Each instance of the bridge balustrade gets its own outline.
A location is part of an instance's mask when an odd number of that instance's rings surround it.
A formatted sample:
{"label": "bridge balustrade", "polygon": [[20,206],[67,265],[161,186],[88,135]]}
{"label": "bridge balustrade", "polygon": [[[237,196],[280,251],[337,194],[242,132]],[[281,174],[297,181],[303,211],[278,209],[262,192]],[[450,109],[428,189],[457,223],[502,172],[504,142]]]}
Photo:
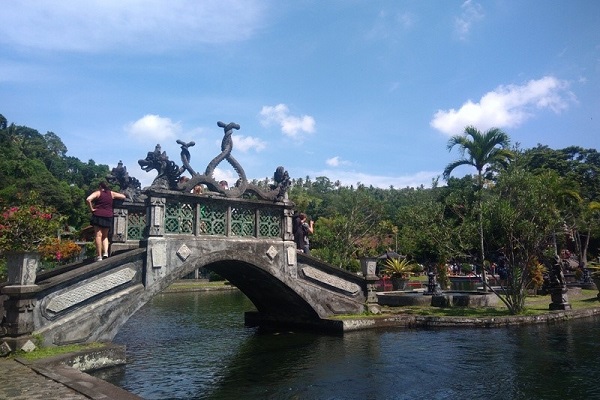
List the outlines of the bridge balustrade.
{"label": "bridge balustrade", "polygon": [[116,205],[112,240],[117,243],[129,243],[142,241],[150,236],[191,235],[199,237],[210,236],[291,240],[291,225],[292,205],[288,203],[275,203],[266,201],[249,199],[231,199],[219,196],[198,195],[176,192],[152,193],[144,203],[123,202],[121,206]]}

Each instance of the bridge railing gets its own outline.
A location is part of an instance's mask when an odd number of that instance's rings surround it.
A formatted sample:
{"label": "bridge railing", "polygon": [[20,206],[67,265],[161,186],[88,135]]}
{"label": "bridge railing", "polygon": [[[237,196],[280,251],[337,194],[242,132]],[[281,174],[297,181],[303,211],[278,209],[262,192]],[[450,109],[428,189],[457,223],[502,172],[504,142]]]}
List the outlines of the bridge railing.
{"label": "bridge railing", "polygon": [[125,202],[115,207],[112,239],[114,243],[127,243],[131,244],[144,240],[149,237],[176,235],[211,236],[268,239],[293,240],[291,222],[293,204],[288,202],[273,202],[239,198],[231,199],[226,197],[213,195],[199,195],[168,191],[149,192],[145,203],[137,203]]}

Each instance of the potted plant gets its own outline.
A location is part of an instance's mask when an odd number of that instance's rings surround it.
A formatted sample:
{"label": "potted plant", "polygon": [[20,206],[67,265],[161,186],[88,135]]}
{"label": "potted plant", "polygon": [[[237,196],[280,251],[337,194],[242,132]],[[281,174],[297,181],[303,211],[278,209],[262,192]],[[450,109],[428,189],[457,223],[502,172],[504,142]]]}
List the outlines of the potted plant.
{"label": "potted plant", "polygon": [[8,284],[13,285],[34,285],[40,255],[39,248],[46,241],[56,236],[60,225],[60,220],[54,213],[51,207],[30,204],[6,207],[0,212],[0,253],[5,256],[8,273]]}
{"label": "potted plant", "polygon": [[382,269],[383,274],[387,275],[391,278],[393,290],[404,290],[414,268],[414,264],[407,259],[390,258],[386,260],[383,270]]}

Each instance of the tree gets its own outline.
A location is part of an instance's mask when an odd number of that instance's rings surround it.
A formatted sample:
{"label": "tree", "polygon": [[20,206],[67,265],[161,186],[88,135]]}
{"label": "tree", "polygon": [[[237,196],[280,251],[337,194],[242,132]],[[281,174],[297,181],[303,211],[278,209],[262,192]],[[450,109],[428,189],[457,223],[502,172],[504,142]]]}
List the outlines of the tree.
{"label": "tree", "polygon": [[86,164],[82,163],[78,158],[66,156],[67,149],[58,136],[52,132],[42,135],[37,131],[26,126],[8,125],[6,119],[0,115],[0,204],[11,204],[18,200],[23,193],[34,191],[40,195],[44,206],[51,206],[63,215],[68,216],[69,225],[80,227],[87,223],[87,219],[89,212],[84,201],[86,194],[97,187],[98,181],[104,179],[109,172],[108,165],[97,165],[91,160]]}
{"label": "tree", "polygon": [[[484,283],[484,290],[486,287],[486,277],[484,265],[485,257],[483,222],[482,195],[484,184],[484,177],[491,178],[491,173],[500,166],[506,167],[512,158],[512,154],[508,148],[510,144],[509,136],[504,132],[496,127],[482,133],[473,126],[467,126],[463,135],[455,135],[449,141],[447,146],[449,151],[458,145],[460,150],[461,158],[449,164],[444,170],[443,175],[446,180],[449,178],[453,170],[462,165],[468,165],[474,167],[477,171],[478,216],[480,243],[480,258],[482,275],[482,279]],[[469,156],[465,159],[465,153]]]}
{"label": "tree", "polygon": [[517,166],[512,166],[500,175],[496,184],[490,191],[486,206],[486,222],[491,233],[490,242],[497,248],[503,250],[508,262],[508,278],[499,291],[492,289],[507,306],[511,314],[517,314],[523,311],[527,288],[531,283],[534,276],[532,272],[540,263],[542,258],[552,246],[554,232],[562,225],[559,210],[556,205],[560,196],[561,178],[553,171],[548,171],[544,174],[534,174]]}
{"label": "tree", "polygon": [[526,168],[536,173],[544,173],[549,170],[556,171],[563,179],[563,187],[561,191],[566,194],[560,200],[559,206],[564,224],[562,231],[565,235],[564,244],[579,255],[581,263],[587,264],[589,244],[598,245],[597,241],[593,241],[591,235],[598,225],[598,204],[600,200],[600,153],[596,150],[572,146],[559,150],[554,150],[539,144],[537,147],[524,151],[520,160]]}
{"label": "tree", "polygon": [[343,188],[339,190],[328,192],[327,196],[319,206],[319,210],[314,213],[320,216],[316,221],[315,233],[312,237],[311,243],[312,253],[326,261],[341,267],[347,268],[355,264],[358,257],[368,255],[378,243],[371,243],[373,238],[379,234],[379,227],[384,216],[382,203],[374,199],[366,188],[362,187],[357,189]]}

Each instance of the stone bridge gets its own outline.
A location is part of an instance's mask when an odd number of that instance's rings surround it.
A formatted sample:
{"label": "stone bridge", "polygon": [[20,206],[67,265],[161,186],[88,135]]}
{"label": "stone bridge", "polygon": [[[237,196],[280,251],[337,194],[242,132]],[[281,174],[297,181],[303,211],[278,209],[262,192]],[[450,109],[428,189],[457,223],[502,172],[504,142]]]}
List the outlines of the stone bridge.
{"label": "stone bridge", "polygon": [[126,321],[143,305],[173,282],[202,267],[214,271],[240,289],[254,304],[257,311],[246,313],[246,323],[250,325],[335,329],[336,324],[329,318],[335,315],[362,313],[370,303],[375,303],[373,280],[326,264],[314,258],[297,252],[292,233],[293,204],[287,201],[269,201],[257,199],[233,198],[208,193],[199,195],[174,191],[148,189],[144,203],[127,201],[116,208],[112,234],[111,257],[102,261],[71,265],[38,275],[33,285],[6,285],[1,289],[5,299],[6,318],[2,326],[5,335],[0,341],[14,349],[22,347],[30,338],[35,337],[46,345],[56,345],[111,340]]}
{"label": "stone bridge", "polygon": [[[210,161],[201,174],[190,165],[192,142],[177,141],[181,146],[182,167],[170,160],[159,144],[138,164],[145,171],[156,170],[158,174],[149,188],[142,193],[139,180],[130,177],[121,161],[106,179],[118,186],[129,200],[115,207],[110,258],[101,261],[70,265],[36,276],[34,264],[22,263],[19,269],[26,270],[21,281],[13,279],[0,288],[0,345],[14,350],[33,345],[32,339],[51,345],[111,340],[122,326],[139,308],[173,282],[201,267],[214,271],[240,289],[254,304],[257,311],[245,314],[247,324],[304,327],[341,330],[343,325],[330,319],[333,315],[362,313],[365,309],[376,310],[374,261],[365,262],[364,278],[296,252],[292,231],[293,203],[286,198],[290,182],[288,173],[280,166],[275,171],[272,185],[262,187],[249,182],[242,167],[232,155],[233,146],[232,133],[240,128],[239,124],[218,122],[224,133],[219,154]],[[234,188],[226,188],[214,179],[214,170],[226,160],[239,176]]]}

